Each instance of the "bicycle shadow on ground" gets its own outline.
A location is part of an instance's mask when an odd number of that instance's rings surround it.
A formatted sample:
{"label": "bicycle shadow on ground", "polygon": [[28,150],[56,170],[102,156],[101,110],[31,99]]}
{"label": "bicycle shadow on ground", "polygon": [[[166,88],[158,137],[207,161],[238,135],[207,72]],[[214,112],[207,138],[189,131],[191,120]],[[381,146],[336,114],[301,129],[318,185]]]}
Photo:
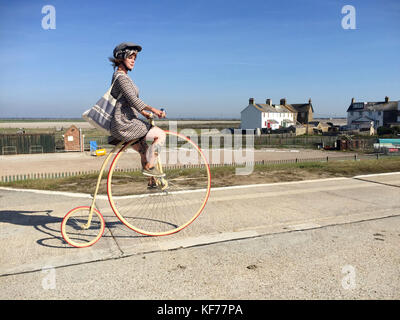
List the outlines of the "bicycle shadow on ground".
{"label": "bicycle shadow on ground", "polygon": [[[62,219],[55,217],[49,215],[54,211],[52,210],[28,211],[6,210],[0,210],[0,223],[7,223],[24,226],[35,226],[39,224],[60,223]],[[46,215],[40,214],[42,215],[31,215],[34,213],[45,213]]]}
{"label": "bicycle shadow on ground", "polygon": [[[45,238],[39,239],[36,241],[39,245],[52,248],[75,249],[66,243],[61,234],[60,228],[63,218],[55,217],[50,215],[54,210],[49,210],[31,211],[25,210],[21,211],[17,210],[0,210],[0,223],[7,223],[22,226],[30,226],[39,231],[49,236]],[[115,216],[104,216],[105,220],[106,229],[103,235],[104,238],[109,238],[120,239],[127,238],[131,239],[140,238],[147,238],[151,236],[139,234],[128,228],[120,221],[109,221]],[[126,235],[112,235],[109,231],[114,232],[114,229],[123,230]]]}
{"label": "bicycle shadow on ground", "polygon": [[[49,215],[54,211],[52,210],[41,210],[31,211],[25,210],[21,211],[17,210],[0,210],[0,223],[5,223],[22,226],[30,226],[39,231],[48,235],[50,235],[52,240],[57,240],[61,243],[64,242],[61,236],[61,232],[50,227],[49,226],[55,225],[59,226],[63,219]],[[41,240],[40,240],[35,241],[42,246]]]}

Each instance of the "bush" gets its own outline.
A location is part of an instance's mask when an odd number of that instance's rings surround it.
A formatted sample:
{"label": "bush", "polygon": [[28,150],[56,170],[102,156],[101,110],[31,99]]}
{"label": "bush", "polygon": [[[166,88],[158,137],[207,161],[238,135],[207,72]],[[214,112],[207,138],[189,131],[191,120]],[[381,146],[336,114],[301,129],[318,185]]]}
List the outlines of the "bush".
{"label": "bush", "polygon": [[384,126],[377,128],[377,132],[379,136],[384,135],[395,135],[400,134],[400,128],[399,126],[391,127],[382,127]]}

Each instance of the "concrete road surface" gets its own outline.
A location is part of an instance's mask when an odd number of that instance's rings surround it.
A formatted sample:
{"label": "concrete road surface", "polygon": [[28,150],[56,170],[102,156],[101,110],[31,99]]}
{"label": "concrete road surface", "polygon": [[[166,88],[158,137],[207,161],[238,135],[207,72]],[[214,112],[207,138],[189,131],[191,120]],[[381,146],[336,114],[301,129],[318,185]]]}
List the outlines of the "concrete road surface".
{"label": "concrete road surface", "polygon": [[92,247],[81,249],[71,248],[62,241],[60,226],[63,216],[73,207],[91,204],[88,195],[53,192],[0,189],[0,299],[312,299],[400,299],[400,173],[387,174],[364,176],[214,189],[205,210],[195,222],[182,232],[166,237],[146,237],[129,230],[115,218],[105,198],[98,200],[98,206],[106,221],[106,230],[102,239]]}

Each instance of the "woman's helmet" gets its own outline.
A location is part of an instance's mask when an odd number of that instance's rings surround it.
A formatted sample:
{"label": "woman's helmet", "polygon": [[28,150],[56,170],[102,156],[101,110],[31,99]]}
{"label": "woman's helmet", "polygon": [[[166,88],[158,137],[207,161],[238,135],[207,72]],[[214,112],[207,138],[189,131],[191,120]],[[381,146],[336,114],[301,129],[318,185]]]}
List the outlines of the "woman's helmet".
{"label": "woman's helmet", "polygon": [[125,59],[131,55],[131,54],[140,52],[142,49],[142,47],[134,43],[130,42],[123,42],[115,47],[113,53],[114,58],[117,59]]}

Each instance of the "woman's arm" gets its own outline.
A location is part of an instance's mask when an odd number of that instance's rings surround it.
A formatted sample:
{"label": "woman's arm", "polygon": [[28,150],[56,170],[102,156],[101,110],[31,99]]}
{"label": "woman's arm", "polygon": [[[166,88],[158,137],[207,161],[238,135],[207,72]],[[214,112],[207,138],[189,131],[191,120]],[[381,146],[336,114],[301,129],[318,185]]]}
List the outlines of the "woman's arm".
{"label": "woman's arm", "polygon": [[130,79],[126,76],[119,76],[115,81],[115,85],[119,85],[120,91],[123,97],[127,100],[128,104],[131,108],[135,108],[138,112],[142,112],[145,108],[147,106],[142,100],[138,98],[136,94],[136,90],[133,85]]}
{"label": "woman's arm", "polygon": [[142,100],[137,97],[135,93],[136,91],[130,79],[121,75],[116,81],[118,81],[117,83],[120,87],[121,92],[128,102],[130,106],[134,108],[144,116],[149,119],[150,115],[147,111],[149,111],[157,115],[158,118],[164,118],[166,113],[162,111],[145,104]]}

